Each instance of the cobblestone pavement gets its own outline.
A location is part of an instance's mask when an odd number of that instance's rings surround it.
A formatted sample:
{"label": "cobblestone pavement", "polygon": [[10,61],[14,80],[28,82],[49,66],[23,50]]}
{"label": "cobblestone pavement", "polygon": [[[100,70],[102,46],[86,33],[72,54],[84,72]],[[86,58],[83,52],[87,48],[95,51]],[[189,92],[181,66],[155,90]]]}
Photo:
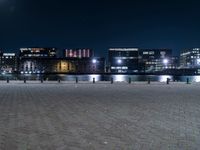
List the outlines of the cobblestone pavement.
{"label": "cobblestone pavement", "polygon": [[68,83],[62,84],[55,83],[43,84],[37,83],[33,84],[13,83],[0,83],[0,150],[94,150],[172,150],[191,150],[200,149],[200,84],[194,84],[190,85],[182,84],[153,84],[149,85],[145,84],[108,84],[104,83],[94,84],[78,84]]}

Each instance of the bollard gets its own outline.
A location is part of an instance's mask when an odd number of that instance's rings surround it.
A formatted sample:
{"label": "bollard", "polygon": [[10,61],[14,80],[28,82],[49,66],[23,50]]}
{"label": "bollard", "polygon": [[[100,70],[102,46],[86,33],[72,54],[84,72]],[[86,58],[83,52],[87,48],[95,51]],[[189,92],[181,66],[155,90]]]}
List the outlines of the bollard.
{"label": "bollard", "polygon": [[95,78],[93,78],[93,84],[95,84]]}
{"label": "bollard", "polygon": [[7,83],[9,83],[9,78],[7,76]]}
{"label": "bollard", "polygon": [[148,79],[148,83],[149,85],[151,81],[149,77]]}
{"label": "bollard", "polygon": [[168,77],[166,83],[169,84],[170,79]]}
{"label": "bollard", "polygon": [[43,78],[41,78],[41,83],[43,83]]}
{"label": "bollard", "polygon": [[129,78],[129,84],[131,84],[131,78]]}
{"label": "bollard", "polygon": [[111,80],[111,84],[115,83],[114,82],[112,77]]}
{"label": "bollard", "polygon": [[187,80],[187,84],[190,84],[189,79],[188,77]]}
{"label": "bollard", "polygon": [[58,79],[58,83],[62,82],[60,81],[62,80]]}
{"label": "bollard", "polygon": [[78,82],[78,77],[76,77],[76,85]]}
{"label": "bollard", "polygon": [[24,83],[26,83],[26,78],[24,76]]}

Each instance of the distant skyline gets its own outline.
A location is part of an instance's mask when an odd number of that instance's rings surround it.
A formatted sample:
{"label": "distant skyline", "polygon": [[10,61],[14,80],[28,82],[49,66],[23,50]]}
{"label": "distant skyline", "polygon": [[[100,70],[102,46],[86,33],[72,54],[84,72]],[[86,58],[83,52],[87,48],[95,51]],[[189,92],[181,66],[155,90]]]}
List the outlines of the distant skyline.
{"label": "distant skyline", "polygon": [[123,0],[125,1],[111,0],[108,1],[104,0],[61,0],[57,1],[45,0],[0,0],[0,49],[12,52],[18,52],[20,47],[56,47],[60,49],[67,48],[91,48],[95,50],[96,55],[103,56],[107,54],[108,48],[113,47],[128,47],[151,48],[170,48],[174,51],[174,55],[178,55],[180,50],[186,48],[200,47],[200,40],[199,36],[200,30],[200,8],[199,10],[200,1],[192,0],[188,1],[174,0],[163,1],[157,0]]}

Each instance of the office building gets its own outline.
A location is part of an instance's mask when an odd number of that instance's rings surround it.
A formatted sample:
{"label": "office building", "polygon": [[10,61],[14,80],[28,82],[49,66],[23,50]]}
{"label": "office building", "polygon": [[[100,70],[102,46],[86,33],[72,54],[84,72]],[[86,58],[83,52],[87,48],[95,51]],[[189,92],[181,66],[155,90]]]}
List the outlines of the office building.
{"label": "office building", "polygon": [[105,59],[103,58],[96,57],[94,58],[84,58],[80,59],[76,58],[24,58],[20,59],[19,72],[23,74],[44,73],[104,73],[105,61]]}
{"label": "office building", "polygon": [[110,48],[109,51],[109,71],[112,73],[131,73],[138,72],[138,55],[139,51],[138,48]]}
{"label": "office building", "polygon": [[18,59],[15,53],[6,53],[0,52],[0,72],[3,73],[13,73],[17,72],[18,66]]}
{"label": "office building", "polygon": [[192,48],[194,49],[190,49],[182,50],[180,54],[180,67],[183,68],[200,68],[200,48]]}
{"label": "office building", "polygon": [[53,58],[57,57],[57,52],[56,48],[20,48],[20,55],[19,53],[20,58],[39,58],[37,57],[42,58]]}
{"label": "office building", "polygon": [[163,69],[173,68],[172,51],[171,49],[140,49],[139,54],[139,60],[140,68],[140,72],[155,72],[165,70]]}
{"label": "office building", "polygon": [[105,71],[105,58],[99,57],[92,57],[90,58],[74,59],[73,61],[75,62],[76,66],[76,72],[79,73],[104,73]]}
{"label": "office building", "polygon": [[67,58],[88,58],[93,57],[94,53],[93,54],[93,50],[89,49],[65,49],[64,52],[64,57]]}

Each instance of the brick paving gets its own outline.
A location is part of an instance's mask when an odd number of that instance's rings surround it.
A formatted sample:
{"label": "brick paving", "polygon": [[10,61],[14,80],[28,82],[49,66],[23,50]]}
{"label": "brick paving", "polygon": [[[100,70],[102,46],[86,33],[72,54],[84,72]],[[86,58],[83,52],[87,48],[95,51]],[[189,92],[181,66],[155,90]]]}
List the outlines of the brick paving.
{"label": "brick paving", "polygon": [[134,83],[130,85],[126,84],[112,84],[100,83],[96,84],[52,83],[29,83],[25,84],[21,83],[10,83],[8,84],[0,82],[0,150],[94,150],[153,150],[191,150],[200,149],[200,84],[193,84],[187,85],[183,83],[178,83],[167,85],[158,83],[147,85],[147,83],[140,84]]}

